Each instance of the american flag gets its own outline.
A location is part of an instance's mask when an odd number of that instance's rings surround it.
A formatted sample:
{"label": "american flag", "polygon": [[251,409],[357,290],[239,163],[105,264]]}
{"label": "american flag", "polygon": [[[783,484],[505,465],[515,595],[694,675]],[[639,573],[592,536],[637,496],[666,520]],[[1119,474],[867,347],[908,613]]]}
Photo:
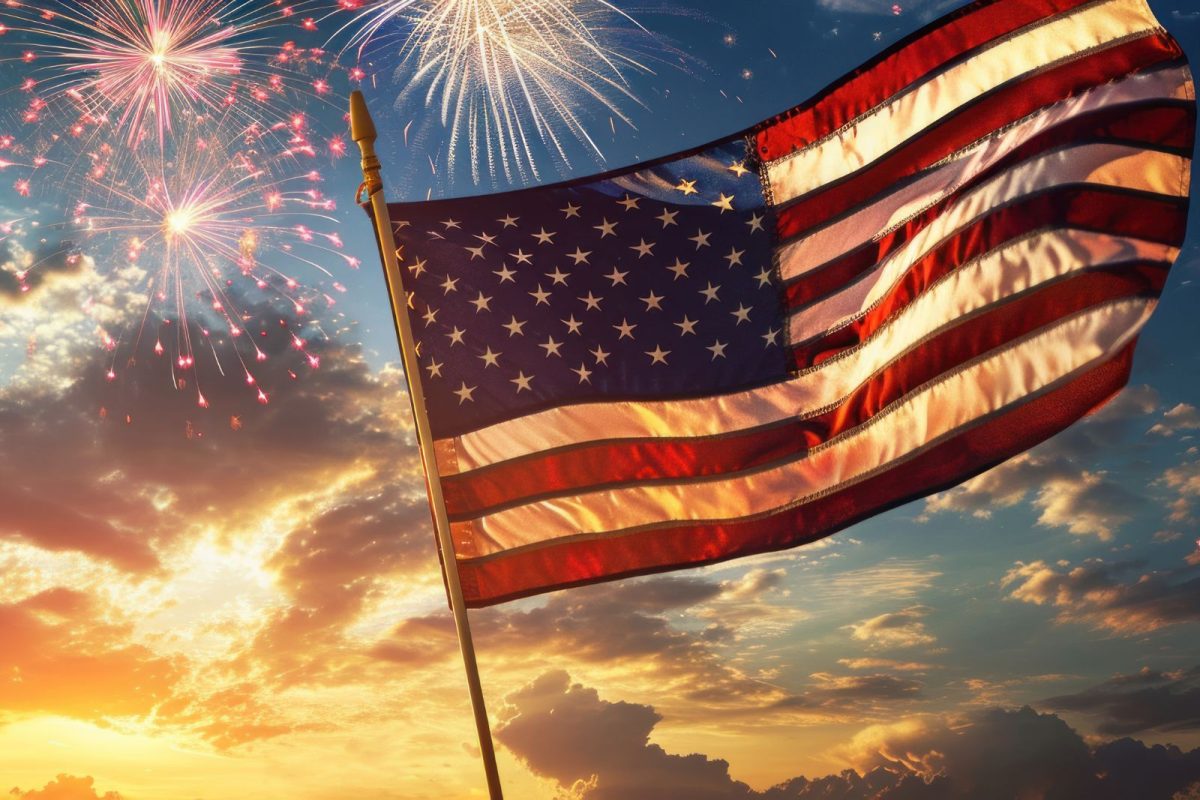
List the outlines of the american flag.
{"label": "american flag", "polygon": [[1195,114],[1193,85],[1181,51],[1141,0],[984,0],[933,23],[797,108],[710,146],[602,176],[504,194],[389,206],[407,290],[438,463],[465,600],[475,607],[562,587],[716,561],[808,543],[890,507],[954,485],[1051,436],[1108,399],[1127,381],[1136,336],[1151,312],[1184,237]]}

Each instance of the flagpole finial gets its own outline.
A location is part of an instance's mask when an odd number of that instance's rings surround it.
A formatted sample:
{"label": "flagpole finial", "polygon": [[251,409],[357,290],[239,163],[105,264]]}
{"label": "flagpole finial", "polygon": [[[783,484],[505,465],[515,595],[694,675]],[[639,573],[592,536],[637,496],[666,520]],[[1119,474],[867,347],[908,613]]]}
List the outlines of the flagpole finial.
{"label": "flagpole finial", "polygon": [[365,142],[374,143],[377,138],[377,133],[363,94],[360,90],[354,90],[350,97],[350,114],[351,136],[352,140],[361,145]]}
{"label": "flagpole finial", "polygon": [[377,132],[361,90],[355,90],[351,93],[349,113],[352,139],[358,144],[362,156],[361,163],[363,174],[363,181],[356,194],[356,201],[364,202],[377,192],[382,191],[381,164],[375,152],[375,142],[377,138]]}

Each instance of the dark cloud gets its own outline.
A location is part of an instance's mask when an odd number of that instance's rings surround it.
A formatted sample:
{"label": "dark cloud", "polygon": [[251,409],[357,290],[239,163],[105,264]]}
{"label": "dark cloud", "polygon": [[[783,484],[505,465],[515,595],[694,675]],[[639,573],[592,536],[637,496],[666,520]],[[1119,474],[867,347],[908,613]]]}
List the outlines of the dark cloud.
{"label": "dark cloud", "polygon": [[[273,398],[266,406],[237,374],[220,375],[213,360],[201,354],[195,372],[173,375],[167,362],[150,352],[156,334],[147,332],[142,353],[117,365],[117,381],[105,381],[106,365],[90,359],[62,390],[10,385],[0,395],[0,504],[26,510],[3,515],[0,534],[52,550],[77,550],[136,573],[156,568],[157,554],[197,524],[227,532],[231,539],[279,503],[293,503],[316,517],[328,511],[307,498],[328,502],[329,490],[350,473],[360,476],[354,498],[342,501],[344,519],[360,510],[366,519],[355,530],[365,532],[373,517],[406,526],[417,520],[407,507],[420,488],[408,436],[407,405],[397,374],[374,374],[357,347],[311,335],[305,350],[321,362],[314,370],[293,346],[291,331],[305,328],[266,306],[252,307],[245,327],[269,358],[254,366],[257,383]],[[303,572],[304,548],[289,542],[279,566]],[[237,364],[230,349],[219,349],[231,367]],[[209,407],[198,406],[197,380]],[[334,534],[317,530],[317,540]],[[403,540],[406,530],[391,531]]]}
{"label": "dark cloud", "polygon": [[1057,619],[1061,622],[1077,622],[1126,634],[1140,634],[1176,624],[1200,620],[1200,571],[1193,565],[1161,572],[1143,572],[1141,564],[1134,562],[1108,563],[1093,559],[1073,568],[1053,566],[1039,560],[1029,564],[1019,563],[1005,575],[1001,584],[1011,588],[1010,597],[1027,603],[1050,606],[1058,610]]}
{"label": "dark cloud", "polygon": [[591,800],[721,800],[755,797],[747,785],[731,780],[726,762],[699,755],[676,756],[647,741],[660,716],[650,706],[602,701],[595,690],[572,683],[565,672],[548,673],[507,698],[509,706],[496,729],[496,738],[525,762],[536,773],[557,780],[562,786],[582,789],[582,797]]}
{"label": "dark cloud", "polygon": [[24,792],[15,787],[8,794],[16,800],[122,800],[122,795],[115,791],[108,791],[101,795],[95,787],[95,780],[90,776],[78,777],[66,774],[60,774],[41,789],[32,789]]}
{"label": "dark cloud", "polygon": [[1172,746],[1150,746],[1125,738],[1093,749],[1060,718],[1025,708],[1014,710],[990,709],[955,722],[921,717],[866,729],[841,751],[857,769],[815,779],[799,777],[759,793],[731,776],[727,762],[699,754],[675,755],[648,741],[661,716],[649,706],[602,700],[595,690],[572,683],[565,673],[552,671],[510,696],[497,728],[497,739],[538,774],[553,779],[582,800],[893,800],[1011,800],[1015,798],[1114,800],[1168,800],[1200,779],[1200,749],[1187,754]]}
{"label": "dark cloud", "polygon": [[1176,672],[1162,672],[1145,668],[1131,675],[1119,675],[1105,682],[1075,694],[1055,696],[1039,704],[1058,711],[1080,712],[1100,717],[1098,731],[1111,735],[1125,735],[1155,730],[1167,731],[1200,729],[1200,666]]}

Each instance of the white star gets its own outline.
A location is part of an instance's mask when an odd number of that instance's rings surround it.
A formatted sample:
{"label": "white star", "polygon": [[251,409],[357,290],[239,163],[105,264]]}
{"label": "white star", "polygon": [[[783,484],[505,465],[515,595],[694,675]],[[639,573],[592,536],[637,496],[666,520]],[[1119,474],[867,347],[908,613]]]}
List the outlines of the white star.
{"label": "white star", "polygon": [[425,322],[427,327],[435,322],[438,310],[430,306],[429,306],[422,318]]}
{"label": "white star", "polygon": [[673,324],[681,328],[681,336],[690,334],[695,335],[695,329],[698,321],[691,320],[686,314],[681,321]]}
{"label": "white star", "polygon": [[440,288],[443,288],[445,296],[446,295],[453,291],[457,291],[456,285],[459,279],[453,279],[447,275],[444,281],[440,284]]}
{"label": "white star", "polygon": [[625,284],[624,276],[628,275],[628,271],[620,273],[614,265],[612,272],[604,276],[610,280],[615,287],[618,283]]}
{"label": "white star", "polygon": [[474,300],[469,301],[469,303],[475,306],[477,314],[482,311],[490,311],[490,307],[489,304],[492,298],[491,296],[486,296],[480,291],[477,298]]}
{"label": "white star", "polygon": [[605,351],[598,345],[596,349],[589,351],[595,358],[597,363],[607,366],[607,357],[612,354]]}
{"label": "white star", "polygon": [[448,230],[454,228],[459,228],[461,227],[460,223],[452,218],[450,218],[440,223]]}
{"label": "white star", "polygon": [[623,206],[626,211],[632,210],[638,208],[638,199],[634,198],[627,194],[623,200],[617,201],[618,204]]}
{"label": "white star", "polygon": [[559,350],[563,344],[555,341],[552,336],[549,336],[546,342],[538,345],[540,347],[546,350],[546,357],[548,358],[552,355],[561,357]]}
{"label": "white star", "polygon": [[493,366],[498,366],[498,358],[502,353],[491,351],[490,346],[489,345],[486,349],[484,354],[477,357],[485,362],[485,368]]}
{"label": "white star", "polygon": [[747,308],[740,302],[737,311],[730,312],[737,320],[736,324],[738,325],[749,321],[749,314],[751,309]]}
{"label": "white star", "polygon": [[576,320],[573,314],[569,318],[561,321],[561,322],[568,327],[568,334],[572,334],[581,335],[580,330],[583,323]]}
{"label": "white star", "polygon": [[687,277],[687,270],[690,266],[690,262],[683,262],[677,257],[674,265],[669,266],[668,269],[673,272],[675,276],[674,280]]}
{"label": "white star", "polygon": [[478,234],[474,237],[480,240],[486,245],[495,245],[495,235],[489,235],[485,233]]}
{"label": "white star", "polygon": [[651,292],[645,297],[639,298],[642,302],[646,303],[646,311],[652,310],[661,310],[661,301],[664,297],[656,295],[652,289]]}
{"label": "white star", "polygon": [[770,284],[772,277],[771,271],[765,267],[755,276],[759,283],[758,289]]}
{"label": "white star", "polygon": [[470,247],[464,246],[464,249],[471,253],[471,260],[484,257],[483,252],[485,246],[481,245],[477,247]]}
{"label": "white star", "polygon": [[746,224],[750,227],[750,233],[764,230],[762,223],[763,223],[764,217],[758,214],[753,214]]}
{"label": "white star", "polygon": [[543,288],[539,285],[536,292],[530,292],[529,295],[535,299],[535,306],[543,304],[549,305],[548,300],[550,293],[543,290]]}
{"label": "white star", "polygon": [[698,234],[694,237],[689,237],[689,240],[696,243],[696,249],[699,250],[700,248],[709,246],[709,238],[711,237],[711,233],[706,233],[698,229]]}
{"label": "white star", "polygon": [[725,350],[728,345],[726,343],[722,343],[718,340],[714,340],[714,345],[704,348],[713,353],[712,360],[714,360],[719,357],[724,358],[725,356]]}
{"label": "white star", "polygon": [[537,239],[539,244],[547,244],[552,243],[553,237],[557,234],[554,232],[546,232],[543,226],[538,234],[532,234],[533,238]]}
{"label": "white star", "polygon": [[587,310],[600,310],[600,304],[604,297],[595,297],[590,290],[586,297],[578,297],[579,300],[585,303]]}
{"label": "white star", "polygon": [[520,249],[515,253],[510,254],[517,262],[519,264],[527,264],[531,263],[532,254],[526,254]]}
{"label": "white star", "polygon": [[426,269],[426,259],[417,259],[409,268],[412,270],[414,277],[419,277]]}
{"label": "white star", "polygon": [[711,203],[711,205],[721,209],[722,213],[733,210],[732,202],[734,198],[723,193],[721,193],[718,200]]}
{"label": "white star", "polygon": [[635,324],[629,324],[627,318],[623,318],[622,324],[611,326],[620,332],[619,339],[628,338],[633,339],[633,330],[638,326]]}
{"label": "white star", "polygon": [[769,347],[778,343],[778,338],[781,332],[780,329],[773,328],[761,337],[765,340],[765,347],[769,348]]}
{"label": "white star", "polygon": [[651,357],[651,365],[660,363],[664,365],[668,364],[666,357],[672,351],[665,351],[657,344],[655,350],[651,351],[645,351],[647,355]]}
{"label": "white star", "polygon": [[515,282],[513,278],[516,272],[508,269],[507,265],[502,265],[502,269],[499,271],[494,271],[492,272],[500,277],[500,282],[502,283],[506,281]]}
{"label": "white star", "polygon": [[709,303],[717,300],[717,293],[720,289],[720,285],[715,286],[710,282],[708,282],[707,288],[698,292],[706,296],[705,306]]}
{"label": "white star", "polygon": [[675,219],[680,212],[676,211],[672,212],[664,208],[662,214],[655,218],[662,222],[662,226],[664,229],[670,225],[677,225]]}
{"label": "white star", "polygon": [[441,377],[441,369],[443,365],[442,363],[436,361],[436,359],[432,359],[430,364],[425,367],[429,372],[431,378],[436,377]]}
{"label": "white star", "polygon": [[581,384],[586,382],[590,384],[590,375],[592,374],[592,370],[588,370],[585,364],[581,363],[580,367],[571,371],[575,373],[579,376],[579,383]]}
{"label": "white star", "polygon": [[566,207],[560,210],[565,214],[565,218],[579,217],[579,211],[581,206],[568,203]]}
{"label": "white star", "polygon": [[468,387],[463,381],[460,388],[460,389],[452,392],[460,398],[460,405],[468,401],[473,401],[472,393],[478,387]]}
{"label": "white star", "polygon": [[674,188],[682,192],[685,196],[697,193],[696,185],[696,181],[692,180],[690,181],[681,179],[681,183]]}
{"label": "white star", "polygon": [[523,335],[523,326],[527,323],[524,321],[518,321],[514,315],[509,322],[501,326],[509,331],[510,338],[516,335]]}
{"label": "white star", "polygon": [[611,235],[615,236],[615,228],[618,223],[611,223],[605,218],[600,226],[592,226],[601,232],[601,238]]}
{"label": "white star", "polygon": [[496,220],[503,224],[504,228],[516,227],[519,219],[518,217],[514,217],[508,214],[506,217]]}
{"label": "white star", "polygon": [[457,344],[462,344],[465,331],[460,329],[455,326],[450,334],[446,334],[450,340],[450,346],[452,347]]}
{"label": "white star", "polygon": [[744,160],[731,164],[727,169],[732,172],[738,177],[741,177],[750,172],[745,166]]}
{"label": "white star", "polygon": [[510,381],[516,385],[518,394],[523,390],[527,390],[531,391],[531,382],[535,375],[525,376],[523,371],[519,371],[518,376]]}
{"label": "white star", "polygon": [[576,252],[568,255],[568,257],[574,259],[576,267],[581,263],[588,263],[588,258],[591,254],[591,251],[582,251],[582,249],[577,246]]}
{"label": "white star", "polygon": [[545,273],[546,276],[552,279],[554,285],[566,285],[568,274],[561,272],[560,268],[556,267],[554,272],[550,273]]}
{"label": "white star", "polygon": [[742,265],[742,257],[746,251],[742,250],[737,250],[731,247],[731,251],[725,258],[729,263],[729,267],[738,266]]}
{"label": "white star", "polygon": [[641,239],[639,245],[628,248],[638,252],[639,258],[651,255],[652,249],[656,244],[652,242],[648,243],[643,239]]}

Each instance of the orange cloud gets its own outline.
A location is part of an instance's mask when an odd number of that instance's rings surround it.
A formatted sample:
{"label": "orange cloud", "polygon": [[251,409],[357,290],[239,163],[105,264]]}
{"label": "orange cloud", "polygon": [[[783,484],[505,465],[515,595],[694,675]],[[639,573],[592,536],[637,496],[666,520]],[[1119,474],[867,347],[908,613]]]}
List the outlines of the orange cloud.
{"label": "orange cloud", "polygon": [[108,716],[145,716],[170,695],[183,673],[178,662],[158,656],[144,646],[128,643],[130,626],[103,622],[93,600],[87,595],[61,587],[38,594],[19,602],[0,606],[0,677],[0,711],[15,713],[43,712],[96,721]]}

